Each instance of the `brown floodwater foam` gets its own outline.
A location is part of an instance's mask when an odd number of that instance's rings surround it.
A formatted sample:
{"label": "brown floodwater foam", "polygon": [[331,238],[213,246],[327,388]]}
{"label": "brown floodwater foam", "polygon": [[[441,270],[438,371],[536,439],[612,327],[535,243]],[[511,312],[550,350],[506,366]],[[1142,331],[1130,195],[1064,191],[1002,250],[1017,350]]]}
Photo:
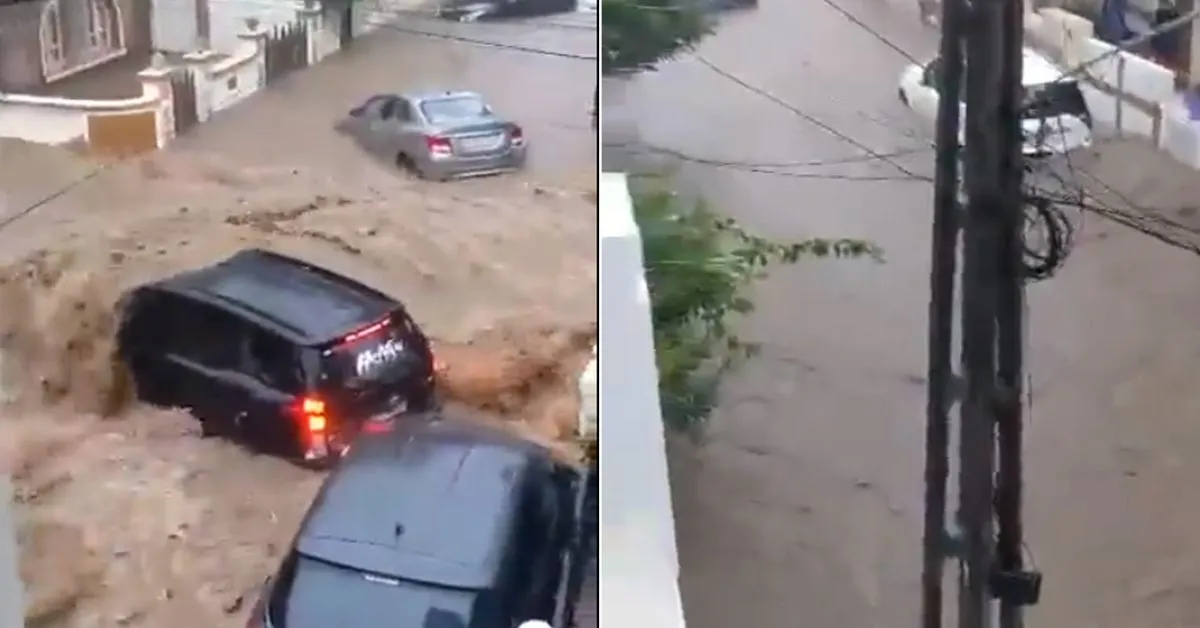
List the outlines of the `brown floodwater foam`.
{"label": "brown floodwater foam", "polygon": [[[0,271],[0,345],[5,355],[3,381],[17,408],[62,408],[90,416],[111,417],[121,415],[134,402],[128,375],[114,353],[120,298],[127,286],[120,285],[120,263],[90,263],[75,252],[39,252]],[[566,458],[577,458],[574,439],[579,408],[577,382],[597,336],[595,323],[568,327],[509,321],[481,331],[465,342],[436,342],[436,353],[444,366],[438,383],[445,400],[467,407],[521,435],[551,447]]]}
{"label": "brown floodwater foam", "polygon": [[439,391],[447,401],[467,406],[489,420],[498,420],[502,425],[524,437],[549,447],[559,456],[570,461],[580,461],[582,456],[576,437],[581,402],[578,389],[578,380],[590,358],[597,335],[596,323],[568,327],[507,322],[479,332],[466,342],[455,343],[443,342],[435,343],[435,353],[445,366],[439,376]]}
{"label": "brown floodwater foam", "polygon": [[61,406],[89,415],[112,416],[124,410],[131,401],[129,382],[115,356],[116,305],[122,292],[112,275],[99,268],[76,263],[78,259],[70,253],[39,252],[0,271],[0,347],[4,352],[4,380],[6,391],[18,407]]}

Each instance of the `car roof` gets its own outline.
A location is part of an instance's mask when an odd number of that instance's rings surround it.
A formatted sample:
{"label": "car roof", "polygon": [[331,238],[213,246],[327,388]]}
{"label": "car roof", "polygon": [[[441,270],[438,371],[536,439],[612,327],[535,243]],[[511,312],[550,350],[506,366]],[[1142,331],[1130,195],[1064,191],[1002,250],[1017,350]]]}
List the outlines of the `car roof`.
{"label": "car roof", "polygon": [[1043,55],[1029,48],[1023,48],[1023,62],[1022,83],[1023,87],[1035,87],[1054,82],[1073,81],[1077,80]]}
{"label": "car roof", "polygon": [[1022,85],[1026,87],[1033,87],[1061,80],[1064,78],[1064,71],[1040,53],[1026,47],[1023,51],[1023,62]]}
{"label": "car roof", "polygon": [[416,102],[454,98],[459,98],[468,97],[482,100],[482,96],[477,92],[461,90],[415,90],[399,94],[403,97],[411,101]]}
{"label": "car roof", "polygon": [[152,286],[211,304],[276,332],[293,342],[304,345],[318,345],[375,322],[401,307],[398,301],[364,284],[295,258],[262,249],[246,249],[210,266],[181,273],[157,282]]}
{"label": "car roof", "polygon": [[545,452],[538,446],[498,430],[472,422],[449,420],[439,414],[408,417],[389,434],[372,434],[354,441],[350,453],[327,479],[300,531],[296,548],[304,555],[387,576],[466,589],[485,589],[495,584],[519,507],[525,469]]}

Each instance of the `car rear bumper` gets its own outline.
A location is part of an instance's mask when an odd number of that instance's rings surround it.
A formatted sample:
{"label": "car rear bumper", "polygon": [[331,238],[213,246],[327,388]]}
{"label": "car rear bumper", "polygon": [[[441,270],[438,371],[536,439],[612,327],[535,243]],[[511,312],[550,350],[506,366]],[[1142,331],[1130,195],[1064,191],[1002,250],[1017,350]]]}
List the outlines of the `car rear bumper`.
{"label": "car rear bumper", "polygon": [[527,155],[527,150],[524,146],[520,148],[511,148],[501,153],[477,157],[467,157],[455,156],[451,158],[431,162],[426,169],[426,177],[437,179],[452,179],[492,175],[517,170],[525,166]]}
{"label": "car rear bumper", "polygon": [[417,391],[411,392],[402,406],[389,409],[372,416],[343,419],[331,425],[330,430],[322,436],[311,441],[299,443],[298,461],[302,466],[318,469],[328,469],[338,462],[349,450],[354,440],[362,434],[391,430],[393,426],[411,416],[425,413],[439,408],[441,403],[434,386],[432,384]]}

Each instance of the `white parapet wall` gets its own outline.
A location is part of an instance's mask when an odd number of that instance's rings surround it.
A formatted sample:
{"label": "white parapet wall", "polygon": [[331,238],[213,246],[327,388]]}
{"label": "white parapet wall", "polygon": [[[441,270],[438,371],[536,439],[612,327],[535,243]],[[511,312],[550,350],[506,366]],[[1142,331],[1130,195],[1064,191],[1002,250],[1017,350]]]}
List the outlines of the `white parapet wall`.
{"label": "white parapet wall", "polygon": [[0,628],[21,628],[24,624],[24,587],[19,575],[18,564],[19,555],[16,537],[16,524],[13,509],[13,494],[11,479],[8,475],[0,473]]}
{"label": "white parapet wall", "polygon": [[1101,129],[1121,137],[1138,137],[1147,139],[1182,163],[1200,170],[1200,124],[1189,119],[1188,113],[1176,91],[1176,76],[1172,70],[1135,54],[1121,51],[1094,36],[1094,26],[1090,20],[1060,8],[1045,8],[1025,16],[1026,42],[1068,68],[1081,68],[1076,74],[1081,80],[1081,88],[1093,117]]}
{"label": "white parapet wall", "polygon": [[641,238],[633,213],[626,175],[618,173],[602,173],[599,192],[600,272],[599,410],[600,424],[600,616],[611,626],[681,628],[685,626],[678,583],[679,568],[671,494],[668,481],[663,422],[659,400],[648,291],[643,264]]}
{"label": "white parapet wall", "polygon": [[598,434],[598,358],[597,347],[593,347],[592,357],[586,366],[579,380],[580,406],[580,414],[578,422],[578,433],[584,440],[594,440]]}

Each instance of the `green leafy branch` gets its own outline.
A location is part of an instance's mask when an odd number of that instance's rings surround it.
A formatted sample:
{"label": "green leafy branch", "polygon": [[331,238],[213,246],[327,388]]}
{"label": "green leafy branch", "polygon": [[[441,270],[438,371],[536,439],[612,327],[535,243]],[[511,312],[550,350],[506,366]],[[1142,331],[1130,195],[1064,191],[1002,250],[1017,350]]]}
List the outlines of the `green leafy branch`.
{"label": "green leafy branch", "polygon": [[654,70],[658,63],[671,59],[677,54],[689,49],[712,31],[712,23],[700,10],[682,0],[603,0],[601,10],[601,72],[605,75]]}
{"label": "green leafy branch", "polygon": [[758,344],[744,341],[731,328],[736,318],[754,312],[755,305],[745,294],[746,288],[767,275],[773,266],[794,264],[805,258],[869,258],[881,260],[880,250],[864,240],[818,238],[782,244],[749,232],[734,220],[717,214],[703,199],[684,207],[679,197],[665,188],[652,186],[634,193],[635,214],[642,233],[647,281],[650,293],[663,412],[669,426],[686,431],[700,427],[716,405],[719,382],[724,375],[760,352]]}

